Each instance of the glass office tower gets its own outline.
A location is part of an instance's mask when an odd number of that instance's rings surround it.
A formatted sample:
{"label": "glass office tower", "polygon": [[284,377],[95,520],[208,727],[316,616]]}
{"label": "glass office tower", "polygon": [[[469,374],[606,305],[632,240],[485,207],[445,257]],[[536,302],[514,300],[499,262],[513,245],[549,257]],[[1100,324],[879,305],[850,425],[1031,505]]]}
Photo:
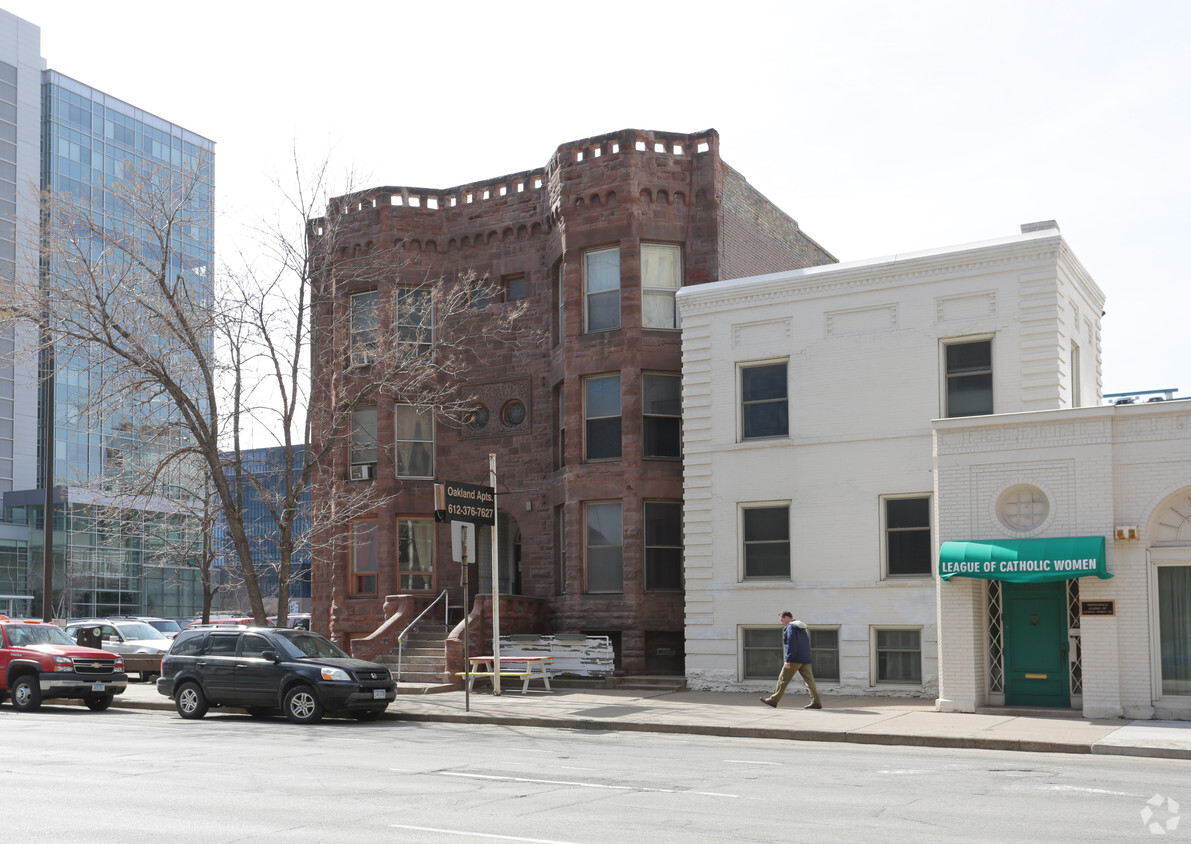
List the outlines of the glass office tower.
{"label": "glass office tower", "polygon": [[[197,571],[186,563],[186,548],[201,549],[200,527],[186,506],[203,494],[194,481],[179,475],[172,486],[133,506],[112,484],[122,466],[144,461],[151,450],[167,448],[184,435],[164,417],[148,425],[142,415],[135,423],[110,406],[102,414],[89,411],[89,397],[105,375],[96,361],[81,353],[42,354],[39,366],[36,337],[0,333],[0,490],[4,496],[4,523],[0,525],[0,592],[37,596],[20,609],[41,614],[44,490],[49,477],[54,490],[53,547],[54,568],[53,613],[60,617],[126,614],[187,615],[202,607]],[[68,195],[106,223],[120,227],[125,210],[108,189],[131,174],[149,169],[164,173],[202,172],[199,206],[206,210],[188,220],[170,264],[199,288],[210,285],[213,260],[213,143],[202,136],[46,67],[40,55],[39,27],[0,11],[0,281],[32,272],[54,273],[53,265],[37,266],[19,244],[37,242],[38,197],[25,186],[36,185],[59,196]]]}

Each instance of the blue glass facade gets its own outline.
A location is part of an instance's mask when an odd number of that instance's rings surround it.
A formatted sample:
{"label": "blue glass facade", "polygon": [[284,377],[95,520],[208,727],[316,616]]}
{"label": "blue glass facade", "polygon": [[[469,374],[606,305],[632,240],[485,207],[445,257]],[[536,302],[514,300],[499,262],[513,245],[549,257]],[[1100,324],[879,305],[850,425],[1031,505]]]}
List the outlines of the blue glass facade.
{"label": "blue glass facade", "polygon": [[[285,447],[246,450],[242,456],[245,470],[257,478],[264,493],[251,484],[245,484],[245,521],[263,599],[276,598],[278,593],[278,568],[281,561],[277,543],[278,526],[273,514],[286,494],[288,486],[284,463]],[[311,558],[308,540],[309,532],[310,492],[308,487],[303,492],[294,526],[294,534],[297,545],[292,559],[289,598],[304,610],[308,610],[311,593]],[[216,541],[221,567],[236,571],[239,564],[227,533],[226,522],[220,519],[216,528]],[[303,446],[295,446],[294,476],[300,472],[305,459]],[[228,580],[236,580],[233,574]]]}

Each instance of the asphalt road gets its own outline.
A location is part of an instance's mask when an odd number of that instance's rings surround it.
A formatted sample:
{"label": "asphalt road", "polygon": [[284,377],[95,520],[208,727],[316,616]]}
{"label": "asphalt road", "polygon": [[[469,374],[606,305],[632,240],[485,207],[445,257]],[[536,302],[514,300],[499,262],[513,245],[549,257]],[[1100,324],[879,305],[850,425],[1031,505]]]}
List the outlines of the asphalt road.
{"label": "asphalt road", "polygon": [[686,842],[690,841],[785,842],[1062,841],[1191,840],[1191,764],[1185,760],[923,748],[476,725],[329,720],[309,728],[222,712],[190,723],[169,712],[117,710],[93,714],[79,707],[47,705],[37,714],[18,713],[0,706],[0,825],[4,839],[62,842],[324,842],[369,841]]}

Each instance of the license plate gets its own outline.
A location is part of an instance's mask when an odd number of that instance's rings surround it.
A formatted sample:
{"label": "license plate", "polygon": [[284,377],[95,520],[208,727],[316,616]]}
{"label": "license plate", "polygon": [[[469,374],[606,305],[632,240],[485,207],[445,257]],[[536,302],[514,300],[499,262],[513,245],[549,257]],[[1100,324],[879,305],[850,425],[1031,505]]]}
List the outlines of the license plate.
{"label": "license plate", "polygon": [[105,689],[105,684],[100,682],[96,682],[92,684],[91,690],[94,692],[103,692]]}
{"label": "license plate", "polygon": [[374,689],[372,693],[373,700],[374,699],[382,700],[386,698],[386,693],[384,689]]}

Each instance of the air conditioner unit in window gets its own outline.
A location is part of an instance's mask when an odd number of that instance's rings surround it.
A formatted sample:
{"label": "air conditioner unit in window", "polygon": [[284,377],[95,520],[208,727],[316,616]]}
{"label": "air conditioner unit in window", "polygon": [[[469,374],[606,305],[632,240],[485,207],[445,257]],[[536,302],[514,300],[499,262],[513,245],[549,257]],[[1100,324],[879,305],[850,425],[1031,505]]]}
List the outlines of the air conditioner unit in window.
{"label": "air conditioner unit in window", "polygon": [[374,473],[374,464],[356,464],[351,466],[350,473],[350,479],[353,481],[361,481],[372,480]]}
{"label": "air conditioner unit in window", "polygon": [[362,351],[352,351],[350,358],[352,367],[355,368],[369,366],[375,363],[376,356],[374,351],[368,350]]}

